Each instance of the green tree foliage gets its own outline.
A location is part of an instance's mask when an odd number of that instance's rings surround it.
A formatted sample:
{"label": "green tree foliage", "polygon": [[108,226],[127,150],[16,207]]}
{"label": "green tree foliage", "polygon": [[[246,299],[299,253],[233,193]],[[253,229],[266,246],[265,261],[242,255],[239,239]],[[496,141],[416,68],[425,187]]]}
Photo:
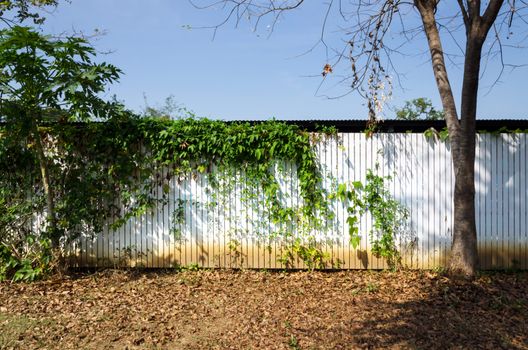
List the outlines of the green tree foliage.
{"label": "green tree foliage", "polygon": [[404,106],[400,109],[396,109],[396,118],[402,120],[444,120],[444,113],[435,109],[430,99],[426,98],[417,98],[410,101],[406,101]]}
{"label": "green tree foliage", "polygon": [[[15,20],[16,21],[21,22],[27,19],[31,19],[36,24],[41,24],[45,19],[35,10],[39,8],[55,6],[58,4],[58,0],[5,0],[0,2],[0,18],[7,22]],[[6,14],[8,13],[12,14],[14,18],[12,19],[6,19]]]}
{"label": "green tree foliage", "polygon": [[177,102],[174,96],[169,96],[165,99],[163,104],[160,106],[153,106],[149,104],[146,95],[144,95],[145,105],[140,115],[144,118],[151,118],[174,119],[178,119],[183,117],[181,116],[193,116],[193,113],[189,112],[186,108]]}
{"label": "green tree foliage", "polygon": [[[26,209],[38,204],[41,197],[35,202],[26,202],[27,197],[35,193],[43,192],[47,215],[46,233],[40,238],[49,241],[54,248],[58,247],[61,234],[61,223],[56,213],[63,209],[57,206],[54,187],[60,185],[52,175],[60,165],[52,156],[57,150],[56,140],[48,137],[45,126],[50,122],[83,121],[96,119],[100,120],[117,117],[122,114],[122,107],[115,102],[102,100],[99,95],[105,91],[106,85],[119,79],[120,70],[112,65],[94,62],[96,50],[84,39],[73,37],[62,39],[56,39],[43,35],[28,27],[15,26],[0,31],[0,90],[1,94],[0,121],[3,125],[0,131],[0,150],[3,175],[1,188],[3,205],[0,213],[4,219],[10,216],[17,220],[7,220],[6,225],[0,228],[0,239],[14,238],[12,233],[27,230],[30,217]],[[27,231],[27,235],[16,235],[24,241],[32,235]],[[14,171],[20,167],[27,169],[27,174]],[[22,243],[19,239],[15,245],[11,241],[10,247],[15,247]],[[33,186],[37,177],[40,178],[37,187]],[[34,173],[33,168],[40,169],[39,173]]]}

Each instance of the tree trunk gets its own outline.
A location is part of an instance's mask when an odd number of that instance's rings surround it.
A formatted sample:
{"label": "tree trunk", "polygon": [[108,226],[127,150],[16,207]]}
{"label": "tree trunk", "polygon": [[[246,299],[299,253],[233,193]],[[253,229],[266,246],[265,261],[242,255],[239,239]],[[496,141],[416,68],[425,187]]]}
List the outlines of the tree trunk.
{"label": "tree trunk", "polygon": [[457,275],[474,276],[478,266],[478,257],[477,236],[475,218],[475,162],[476,130],[475,130],[481,55],[483,41],[480,23],[473,21],[467,31],[467,39],[461,101],[461,116],[460,129],[453,139],[452,157],[455,174],[454,205],[454,220],[453,237],[449,267],[451,273]]}
{"label": "tree trunk", "polygon": [[475,152],[475,133],[471,133],[464,135],[456,135],[459,137],[450,137],[452,145],[452,159],[455,176],[454,201],[454,214],[453,237],[448,269],[452,275],[460,275],[470,277],[475,275],[478,263],[477,239],[475,217],[475,197],[474,174]]}
{"label": "tree trunk", "polygon": [[415,5],[420,13],[429,45],[433,70],[444,110],[451,143],[452,161],[455,175],[454,202],[454,215],[452,249],[448,267],[451,274],[471,277],[475,275],[478,265],[477,239],[475,217],[475,197],[474,172],[475,160],[476,132],[475,128],[481,53],[483,43],[489,29],[488,23],[480,17],[478,9],[472,8],[468,15],[464,12],[464,23],[466,27],[466,46],[461,104],[461,119],[458,120],[456,107],[451,86],[449,82],[442,45],[435,18],[435,14],[437,2],[433,0],[415,0]]}
{"label": "tree trunk", "polygon": [[47,158],[45,155],[41,136],[36,123],[34,123],[32,132],[35,143],[39,164],[41,176],[44,192],[46,199],[47,214],[48,234],[52,244],[52,248],[57,249],[59,246],[59,236],[57,233],[57,226],[55,212],[55,205],[53,191],[50,182],[50,178]]}

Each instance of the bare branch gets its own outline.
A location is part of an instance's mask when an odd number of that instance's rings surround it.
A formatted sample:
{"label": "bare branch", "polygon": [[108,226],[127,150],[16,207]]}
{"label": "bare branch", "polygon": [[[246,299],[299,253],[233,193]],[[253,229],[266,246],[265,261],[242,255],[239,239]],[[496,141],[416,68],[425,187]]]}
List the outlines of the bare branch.
{"label": "bare branch", "polygon": [[463,0],[457,0],[459,7],[461,11],[463,20],[466,27],[467,28],[468,28],[470,23],[469,21],[469,17],[466,9],[464,5]]}
{"label": "bare branch", "polygon": [[490,0],[490,1],[482,17],[482,19],[484,26],[485,33],[487,33],[495,21],[504,2],[504,0]]}
{"label": "bare branch", "polygon": [[[408,18],[418,6],[414,1],[404,0],[326,0],[320,3],[321,24],[319,33],[313,46],[293,57],[306,55],[320,49],[324,49],[324,59],[315,69],[311,77],[320,77],[315,88],[315,95],[319,96],[324,86],[343,86],[347,89],[354,90],[373,101],[383,99],[389,91],[381,92],[384,88],[390,88],[393,83],[404,89],[400,77],[403,73],[398,70],[393,55],[418,57],[428,52],[424,63],[431,60],[431,50],[405,53],[405,45],[410,42],[416,42],[424,33],[424,27],[411,25]],[[485,22],[491,20],[497,25],[496,32],[506,34],[506,39],[512,37],[516,21],[528,25],[528,5],[527,0],[507,0],[508,7],[500,7],[504,0],[490,0],[481,17],[481,0],[457,0],[456,9],[437,0],[415,0],[420,3],[425,4],[431,9],[438,36],[442,38],[448,51],[441,50],[445,74],[447,78],[447,66],[458,68],[462,66],[466,54],[469,31],[473,30],[483,42],[486,37]],[[231,21],[237,26],[242,20],[249,20],[254,31],[262,27],[265,17],[270,36],[281,20],[285,12],[297,9],[308,2],[297,0],[190,0],[195,7],[221,9],[226,13],[221,23],[212,27],[215,34],[217,29]],[[498,65],[501,73],[492,85],[496,84],[504,71],[504,67],[521,67],[506,61],[503,50],[510,47],[520,48],[519,44],[513,45],[497,37],[500,42],[491,41],[482,56],[484,67],[483,75],[489,65]],[[320,70],[327,63],[334,69],[332,74],[321,77]],[[336,41],[336,34],[340,35],[340,41]],[[332,32],[330,25],[337,29]],[[495,18],[489,16],[496,12]],[[516,39],[522,43],[522,37]],[[344,95],[338,91],[336,95]]]}

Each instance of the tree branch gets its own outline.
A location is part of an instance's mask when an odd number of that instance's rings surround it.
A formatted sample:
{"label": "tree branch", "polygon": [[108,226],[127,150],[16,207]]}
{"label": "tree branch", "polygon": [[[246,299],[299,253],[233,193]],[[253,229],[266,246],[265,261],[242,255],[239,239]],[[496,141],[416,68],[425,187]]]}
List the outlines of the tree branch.
{"label": "tree branch", "polygon": [[461,11],[463,20],[466,27],[467,29],[469,26],[469,17],[466,9],[464,5],[463,0],[457,0],[459,6]]}
{"label": "tree branch", "polygon": [[458,132],[460,126],[458,119],[455,100],[454,100],[452,88],[449,81],[445,62],[444,53],[435,17],[436,3],[430,0],[415,0],[415,5],[420,12],[430,51],[434,75],[436,80],[442,103],[445,114],[447,126],[452,135]]}
{"label": "tree branch", "polygon": [[491,0],[482,17],[482,20],[484,27],[485,32],[484,35],[485,36],[495,21],[500,10],[504,2],[504,0]]}

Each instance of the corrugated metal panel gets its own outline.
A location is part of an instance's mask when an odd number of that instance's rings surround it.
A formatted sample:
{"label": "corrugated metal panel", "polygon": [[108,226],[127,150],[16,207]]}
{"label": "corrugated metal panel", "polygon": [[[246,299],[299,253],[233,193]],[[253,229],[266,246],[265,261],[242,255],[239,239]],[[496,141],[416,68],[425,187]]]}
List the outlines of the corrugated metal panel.
{"label": "corrugated metal panel", "polygon": [[[334,127],[341,132],[352,133],[360,133],[364,131],[367,124],[367,120],[363,119],[343,118],[345,119],[336,118],[328,119],[315,118],[313,119],[306,118],[295,120],[277,120],[290,125],[296,125],[303,129],[310,131],[318,131],[322,126]],[[432,128],[437,130],[441,130],[447,126],[445,120],[408,120],[386,119],[377,124],[377,128],[378,132],[387,133],[402,133],[411,132],[420,133]],[[528,119],[509,119],[480,119],[476,120],[476,128],[477,132],[492,132],[510,130],[528,130]],[[228,123],[238,123],[240,122],[254,124],[262,123],[268,120],[235,120],[225,121]]]}
{"label": "corrugated metal panel", "polygon": [[[279,259],[293,240],[270,235],[271,232],[291,232],[294,237],[303,237],[302,229],[289,224],[273,224],[266,214],[266,208],[261,205],[264,195],[261,190],[248,188],[248,180],[239,168],[231,174],[224,174],[236,181],[221,182],[217,190],[210,189],[207,177],[194,174],[184,179],[173,178],[170,183],[169,202],[140,217],[133,218],[114,233],[107,229],[95,237],[83,237],[68,247],[76,266],[104,266],[121,265],[151,267],[167,267],[195,264],[204,267],[259,268],[271,269],[287,267]],[[368,169],[373,169],[379,164],[378,174],[392,176],[392,180],[387,184],[394,197],[409,210],[410,218],[405,234],[398,243],[405,265],[414,268],[432,268],[446,265],[452,234],[452,200],[454,181],[449,144],[426,138],[421,133],[391,134],[378,134],[368,139],[361,133],[340,133],[338,140],[329,140],[318,145],[317,152],[323,173],[325,187],[329,189],[337,183],[364,180]],[[528,190],[527,186],[528,156],[528,140],[526,134],[482,134],[477,136],[476,171],[476,215],[481,266],[486,269],[507,268],[528,268]],[[346,208],[341,203],[333,203],[335,218],[327,223],[328,231],[315,233],[320,247],[329,254],[332,261],[341,261],[341,268],[386,268],[386,262],[373,256],[370,250],[369,233],[373,222],[369,214],[363,217],[359,225],[362,237],[359,248],[353,249],[349,244]],[[282,202],[293,208],[301,203],[295,166],[287,163],[279,166],[277,172]],[[300,268],[308,267],[297,258],[293,267]],[[179,213],[184,220],[179,222]],[[156,192],[161,196],[162,188]]]}

